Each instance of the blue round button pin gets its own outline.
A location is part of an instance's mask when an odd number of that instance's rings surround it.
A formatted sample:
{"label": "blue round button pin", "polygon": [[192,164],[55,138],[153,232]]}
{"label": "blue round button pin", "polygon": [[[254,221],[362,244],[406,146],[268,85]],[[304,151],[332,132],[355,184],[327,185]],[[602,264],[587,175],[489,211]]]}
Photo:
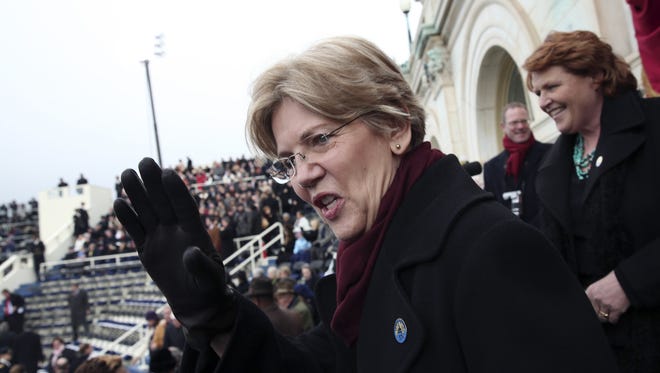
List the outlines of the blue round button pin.
{"label": "blue round button pin", "polygon": [[394,323],[394,335],[395,339],[399,344],[404,343],[407,338],[407,327],[403,319],[401,318],[397,318]]}

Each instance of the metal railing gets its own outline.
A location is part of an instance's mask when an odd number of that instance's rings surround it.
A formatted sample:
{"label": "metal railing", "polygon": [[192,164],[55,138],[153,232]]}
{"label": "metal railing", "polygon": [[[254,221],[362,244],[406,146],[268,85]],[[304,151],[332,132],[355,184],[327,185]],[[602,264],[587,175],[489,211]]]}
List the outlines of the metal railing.
{"label": "metal railing", "polygon": [[7,287],[7,278],[13,275],[17,271],[22,268],[32,268],[32,261],[33,255],[24,251],[14,253],[8,258],[0,264],[0,283]]}
{"label": "metal railing", "polygon": [[61,254],[66,251],[66,248],[72,243],[73,239],[72,234],[74,230],[74,224],[71,220],[71,222],[65,224],[55,232],[45,239],[42,240],[46,248],[45,254],[47,260],[50,257],[61,257]]}
{"label": "metal railing", "polygon": [[74,272],[82,271],[92,272],[115,268],[120,266],[129,264],[132,265],[136,262],[141,264],[137,252],[126,253],[91,257],[79,258],[66,260],[52,261],[41,263],[40,268],[40,277],[41,281],[45,281],[45,277],[50,270],[62,268]]}
{"label": "metal railing", "polygon": [[[149,343],[152,335],[146,331],[146,321],[139,322],[132,327],[128,329],[121,335],[111,342],[107,344],[107,346],[100,351],[99,354],[105,354],[111,351],[115,352],[119,352],[121,343],[135,333],[141,334],[141,336],[138,341],[133,344],[128,350],[131,351],[134,361],[142,360],[146,355],[146,354],[149,349]],[[166,306],[161,306],[155,312],[161,314]]]}
{"label": "metal railing", "polygon": [[[253,236],[242,246],[238,250],[223,261],[223,264],[226,266],[239,256],[243,256],[247,254],[247,256],[243,261],[232,268],[229,272],[230,277],[250,264],[252,272],[257,266],[257,261],[263,257],[263,253],[271,247],[275,245],[279,242],[280,246],[284,244],[284,228],[282,224],[277,222],[267,228],[258,235]],[[275,235],[268,241],[264,243],[264,237],[275,231],[277,231]]]}

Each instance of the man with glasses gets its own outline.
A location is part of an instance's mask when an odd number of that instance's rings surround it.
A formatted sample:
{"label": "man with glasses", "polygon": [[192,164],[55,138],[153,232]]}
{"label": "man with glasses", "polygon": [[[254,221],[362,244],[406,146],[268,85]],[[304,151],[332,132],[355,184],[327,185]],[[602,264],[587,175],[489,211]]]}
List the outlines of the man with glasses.
{"label": "man with glasses", "polygon": [[500,125],[504,133],[503,142],[504,150],[484,164],[484,189],[493,193],[498,201],[511,209],[513,213],[521,217],[523,221],[537,225],[538,203],[534,185],[538,166],[545,153],[551,145],[536,141],[530,128],[528,112],[524,104],[517,102],[511,102],[504,107],[502,121]]}

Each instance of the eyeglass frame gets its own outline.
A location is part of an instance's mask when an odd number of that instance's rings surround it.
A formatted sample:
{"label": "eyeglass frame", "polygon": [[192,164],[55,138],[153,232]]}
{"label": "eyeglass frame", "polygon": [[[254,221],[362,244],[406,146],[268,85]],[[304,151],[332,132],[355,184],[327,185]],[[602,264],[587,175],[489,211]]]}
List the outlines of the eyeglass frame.
{"label": "eyeglass frame", "polygon": [[529,123],[529,119],[518,119],[520,120],[515,120],[508,122],[504,123],[508,126],[516,126],[517,124],[528,125]]}
{"label": "eyeglass frame", "polygon": [[[298,152],[289,156],[280,158],[273,160],[271,166],[266,171],[269,176],[276,182],[279,184],[285,184],[292,180],[295,176],[297,172],[295,165],[295,157],[299,155],[302,160],[304,160],[308,157],[302,153]],[[324,137],[328,142],[333,137],[342,129],[355,121],[365,114],[363,114],[356,116],[333,130],[317,136]],[[278,162],[282,163],[286,169],[287,163],[292,171],[290,176],[287,171],[285,174],[287,178],[281,178],[274,176],[281,172],[274,171],[274,165]]]}

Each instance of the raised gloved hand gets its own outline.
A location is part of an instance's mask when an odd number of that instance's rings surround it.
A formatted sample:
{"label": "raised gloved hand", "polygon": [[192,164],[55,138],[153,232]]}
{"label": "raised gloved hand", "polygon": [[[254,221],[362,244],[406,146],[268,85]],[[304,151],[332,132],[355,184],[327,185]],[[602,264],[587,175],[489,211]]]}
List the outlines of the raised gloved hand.
{"label": "raised gloved hand", "polygon": [[142,182],[134,170],[128,169],[122,173],[121,180],[132,207],[125,200],[117,199],[114,204],[115,214],[136,244],[141,262],[166,298],[177,318],[187,330],[189,344],[198,349],[204,348],[215,335],[228,332],[234,324],[236,303],[234,295],[225,282],[225,270],[220,256],[215,250],[199,215],[197,206],[184,183],[174,171],[169,169],[162,171],[153,159],[145,158],[138,164]]}

